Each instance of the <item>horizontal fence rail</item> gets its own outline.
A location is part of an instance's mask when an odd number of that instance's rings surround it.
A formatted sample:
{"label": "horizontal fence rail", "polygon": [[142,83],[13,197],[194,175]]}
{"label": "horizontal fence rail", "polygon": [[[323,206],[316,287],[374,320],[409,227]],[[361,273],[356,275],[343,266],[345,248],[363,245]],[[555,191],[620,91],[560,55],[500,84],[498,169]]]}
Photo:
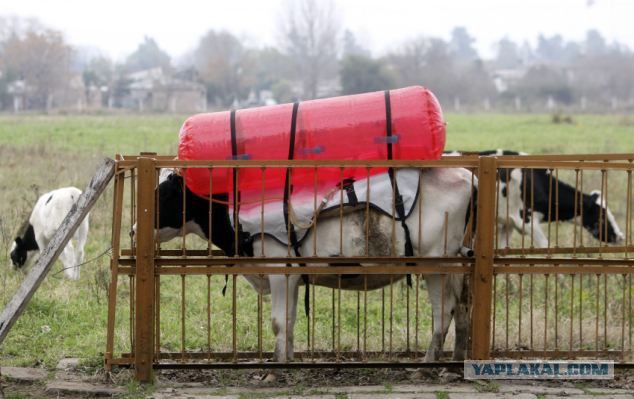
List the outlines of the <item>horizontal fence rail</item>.
{"label": "horizontal fence rail", "polygon": [[[406,367],[451,364],[463,340],[469,358],[576,358],[611,359],[625,366],[634,362],[632,308],[634,263],[632,174],[634,154],[519,156],[480,156],[473,154],[432,161],[253,161],[185,161],[153,154],[118,156],[114,191],[111,274],[105,366],[134,366],[139,380],[150,380],[154,368],[291,367]],[[259,217],[266,218],[264,184],[255,204],[243,199],[243,170],[275,171],[288,170],[285,185],[293,193],[293,172],[302,171],[314,177],[311,220],[299,224],[291,201],[288,220],[280,219],[288,234],[288,244],[276,244],[261,231],[252,232],[253,255],[244,253],[239,229],[212,231],[222,213],[211,212],[214,203],[235,220],[241,207],[260,206]],[[371,176],[376,171],[415,169],[421,172],[408,224],[413,248],[423,251],[405,256],[406,239],[395,200],[386,214],[379,214],[367,204],[323,210],[320,204],[336,197],[344,202],[346,169],[366,170],[367,194],[372,202]],[[163,169],[181,171],[195,168],[208,170],[210,192],[214,185],[214,169],[235,176],[231,194],[221,200],[207,196],[203,213],[207,231],[196,230],[202,238],[187,234],[192,210],[183,205],[170,217],[178,221],[171,231],[172,241],[160,242],[162,231],[154,232],[171,210],[162,206],[159,185]],[[452,185],[426,199],[433,184],[429,170],[464,168],[468,196],[460,237],[454,234],[454,215],[440,206],[451,202]],[[318,174],[325,171],[339,176],[339,181],[326,195],[318,191]],[[299,252],[292,246],[292,229],[311,225]],[[279,285],[286,309],[276,308],[279,301],[267,293]],[[186,179],[181,179],[180,202],[189,205]],[[230,236],[230,255],[215,245]],[[430,225],[437,226],[432,238],[425,235]],[[461,304],[466,307],[465,319],[459,317]]]}

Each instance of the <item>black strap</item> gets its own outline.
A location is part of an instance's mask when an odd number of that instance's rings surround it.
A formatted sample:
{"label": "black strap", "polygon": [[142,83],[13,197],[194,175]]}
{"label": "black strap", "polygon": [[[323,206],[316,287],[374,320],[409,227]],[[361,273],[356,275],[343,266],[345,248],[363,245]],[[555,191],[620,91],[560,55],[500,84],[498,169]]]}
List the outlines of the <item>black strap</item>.
{"label": "black strap", "polygon": [[[235,231],[240,228],[238,220],[238,216],[239,212],[238,205],[239,204],[237,190],[237,169],[234,167],[232,171],[233,179],[233,199],[234,219],[233,223],[234,235],[235,238]],[[233,160],[237,159],[237,142],[236,125],[235,121],[236,117],[236,110],[232,109],[230,112],[230,128],[231,148],[232,154],[231,159]],[[222,295],[225,296],[228,283],[228,275],[225,275],[225,283],[222,289]],[[231,252],[235,251],[235,247],[236,243],[235,242],[230,247]],[[237,242],[239,255],[241,251],[240,242]],[[241,236],[240,231],[238,235],[239,239]],[[232,256],[234,254],[227,254],[228,256]]]}
{"label": "black strap", "polygon": [[[394,188],[395,202],[395,208],[397,215],[401,222],[401,225],[404,231],[405,241],[404,250],[406,258],[414,255],[409,229],[405,221],[406,217],[403,199],[399,191],[397,181],[395,177],[395,172],[393,168],[389,168],[388,173],[391,184]],[[389,90],[385,90],[384,93],[386,116],[386,131],[387,153],[387,159],[392,161],[393,157],[392,146],[393,140],[391,108],[390,94]],[[408,286],[412,287],[411,275],[407,274],[406,278]],[[416,265],[413,263],[406,263],[406,265],[411,266]]]}
{"label": "black strap", "polygon": [[342,181],[343,184],[338,184],[338,188],[345,190],[348,200],[349,205],[354,206],[358,205],[359,202],[356,193],[354,186],[354,179],[352,178],[347,178]]}
{"label": "black strap", "polygon": [[[291,168],[287,168],[284,188],[283,211],[285,225],[289,232],[290,240],[296,256],[300,256],[299,251],[299,245],[293,223],[289,223],[288,204],[290,200],[291,188],[290,182]],[[297,117],[299,105],[299,101],[293,104],[290,133],[289,144],[288,160],[293,160],[294,156],[296,129]]]}
{"label": "black strap", "polygon": [[[289,234],[290,243],[294,250],[295,256],[300,257],[299,243],[296,232],[292,223],[289,223],[289,213],[288,209],[292,187],[290,183],[291,173],[291,168],[287,168],[286,173],[284,189],[283,210],[284,222]],[[293,160],[294,158],[297,121],[299,102],[294,102],[292,112],[290,132],[289,145],[288,160]],[[309,280],[307,274],[302,274],[301,276],[305,286],[304,305],[306,317],[309,315],[310,307]],[[304,264],[299,262],[299,266],[307,266]],[[290,262],[286,266],[291,267]]]}

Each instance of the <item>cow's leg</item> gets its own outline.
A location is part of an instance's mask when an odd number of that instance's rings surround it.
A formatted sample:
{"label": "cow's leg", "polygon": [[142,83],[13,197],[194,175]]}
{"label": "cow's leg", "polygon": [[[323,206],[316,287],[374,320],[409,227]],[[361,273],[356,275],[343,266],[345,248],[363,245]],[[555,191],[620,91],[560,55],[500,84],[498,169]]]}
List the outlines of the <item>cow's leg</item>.
{"label": "cow's leg", "polygon": [[[89,216],[87,216],[81,224],[74,236],[75,244],[75,259],[76,265],[80,265],[84,260],[84,249],[87,239],[88,232],[89,228]],[[79,267],[77,270],[79,271]]]}
{"label": "cow's leg", "polygon": [[60,259],[63,265],[65,275],[70,279],[75,280],[79,278],[79,269],[76,264],[75,251],[73,240],[70,240],[60,255]]}
{"label": "cow's leg", "polygon": [[513,222],[513,227],[522,234],[524,234],[528,239],[527,246],[531,246],[531,235],[533,240],[532,245],[536,248],[546,248],[548,245],[548,240],[541,227],[539,218],[535,218],[532,222],[525,222],[520,218],[512,218]]}
{"label": "cow's leg", "polygon": [[452,276],[431,275],[426,277],[431,305],[432,305],[432,314],[434,325],[431,341],[424,360],[428,362],[436,361],[440,356],[442,352],[445,338],[452,319],[453,310],[455,305],[455,296],[453,291],[446,281]]}
{"label": "cow's leg", "polygon": [[508,228],[505,224],[501,223],[498,223],[497,228],[497,244],[499,248],[505,248],[509,246],[510,240],[510,236],[512,232],[512,230]]}
{"label": "cow's leg", "polygon": [[273,332],[276,338],[274,357],[274,361],[281,362],[289,361],[293,359],[293,331],[296,314],[296,308],[300,275],[291,275],[287,277],[282,275],[271,275],[269,278],[270,282],[271,296],[271,319]]}
{"label": "cow's leg", "polygon": [[462,275],[453,275],[453,285],[455,290],[455,296],[457,300],[454,310],[455,336],[455,340],[453,356],[453,360],[460,361],[464,360],[466,355],[469,332],[469,318],[468,299],[470,294],[469,287],[469,280],[468,276]]}

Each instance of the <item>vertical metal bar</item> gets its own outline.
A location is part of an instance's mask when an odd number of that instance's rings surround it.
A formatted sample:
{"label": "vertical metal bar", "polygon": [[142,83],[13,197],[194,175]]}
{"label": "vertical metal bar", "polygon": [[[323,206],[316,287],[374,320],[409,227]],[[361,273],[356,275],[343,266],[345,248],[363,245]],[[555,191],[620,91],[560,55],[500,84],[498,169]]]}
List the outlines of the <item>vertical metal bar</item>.
{"label": "vertical metal bar", "polygon": [[[531,208],[529,209],[535,209],[534,206],[534,192],[535,194],[534,185],[534,169],[530,168],[531,180]],[[531,228],[531,248],[534,248],[534,218],[532,215],[530,220]],[[532,277],[532,273],[531,276],[531,291],[532,289],[532,284],[533,280]],[[531,312],[532,310],[532,301],[531,303]],[[532,336],[531,334],[531,338],[532,340]],[[531,340],[531,344],[532,346],[532,342]]]}
{"label": "vertical metal bar", "polygon": [[505,277],[505,349],[508,350],[509,348],[509,292],[510,278],[509,274],[506,274]]}
{"label": "vertical metal bar", "polygon": [[607,349],[608,345],[607,322],[608,305],[607,282],[608,275],[606,272],[603,277],[604,277],[604,307],[603,311],[604,319],[603,331],[604,333],[604,350]]}
{"label": "vertical metal bar", "polygon": [[182,257],[186,257],[186,232],[185,230],[187,221],[186,218],[186,195],[187,191],[186,186],[186,178],[184,173],[182,176],[183,180],[182,181],[182,216],[181,237],[182,241],[181,245]]}
{"label": "vertical metal bar", "polygon": [[408,286],[406,289],[406,351],[409,355],[410,351],[410,291]]}
{"label": "vertical metal bar", "polygon": [[[130,225],[133,226],[136,222],[136,202],[137,198],[136,193],[137,185],[136,180],[136,176],[137,170],[131,169],[130,172]],[[133,237],[130,237],[130,247],[135,255],[136,253],[135,243]],[[140,163],[137,167],[137,169],[140,167]]]}
{"label": "vertical metal bar", "polygon": [[[316,224],[318,216],[317,209],[317,199],[318,179],[317,181],[318,175],[318,170],[315,166],[313,169],[313,222]],[[317,256],[317,242],[316,225],[313,231],[313,256]],[[326,200],[324,197],[324,201]]]}
{"label": "vertical metal bar", "polygon": [[599,298],[599,286],[601,279],[601,275],[597,274],[596,292],[595,299],[595,309],[594,332],[594,350],[599,351],[599,302],[602,302]]}
{"label": "vertical metal bar", "polygon": [[211,310],[212,312],[211,305],[211,275],[207,275],[207,293],[206,297],[207,303],[207,342],[208,360],[211,360]]}
{"label": "vertical metal bar", "polygon": [[396,208],[395,204],[397,199],[396,196],[396,184],[397,178],[396,169],[394,169],[394,184],[392,184],[392,196],[391,219],[391,235],[390,256],[396,256]]}
{"label": "vertical metal bar", "polygon": [[556,180],[555,187],[555,248],[559,248],[559,183],[559,169],[558,167],[555,171]]}
{"label": "vertical metal bar", "polygon": [[626,247],[626,250],[624,255],[626,259],[629,258],[629,246],[632,242],[632,171],[628,169],[627,174],[627,181],[626,204],[626,227],[625,238],[624,243]]}
{"label": "vertical metal bar", "polygon": [[130,321],[129,319],[130,331],[130,345],[132,349],[132,353],[136,351],[135,336],[135,320],[136,316],[135,297],[132,293],[136,293],[135,278],[133,274],[130,274],[129,276],[130,294],[131,292],[130,299],[130,309],[129,313]]}
{"label": "vertical metal bar", "polygon": [[571,280],[570,303],[570,313],[569,336],[569,351],[572,352],[573,350],[573,335],[574,313],[574,301],[575,279],[575,274],[570,274]]}
{"label": "vertical metal bar", "polygon": [[577,229],[582,228],[579,224],[578,219],[577,219],[580,212],[580,196],[581,194],[579,190],[579,169],[575,169],[575,187],[573,219],[573,257],[576,257],[577,243]]}
{"label": "vertical metal bar", "polygon": [[113,358],[117,300],[118,272],[118,266],[120,246],[120,237],[123,212],[123,205],[124,185],[125,179],[120,173],[116,173],[114,178],[112,231],[111,235],[112,255],[110,266],[111,277],[108,293],[107,335],[106,340],[105,362],[107,371],[111,371],[111,365],[109,361]]}
{"label": "vertical metal bar", "polygon": [[583,291],[583,274],[579,274],[579,324],[578,322],[579,329],[578,327],[579,333],[579,349],[581,350],[583,347]]}
{"label": "vertical metal bar", "polygon": [[[313,256],[317,256],[317,234],[313,233]],[[318,174],[318,170],[316,167],[314,170],[314,191],[316,194],[317,190]],[[316,214],[313,221],[313,232],[316,232],[318,231],[318,219],[319,219]]]}
{"label": "vertical metal bar", "polygon": [[356,334],[357,332],[356,340],[357,356],[359,356],[361,351],[360,348],[360,293],[358,290],[356,293],[357,298],[356,315],[357,313],[356,320]]}
{"label": "vertical metal bar", "polygon": [[285,276],[285,308],[284,327],[284,331],[285,339],[284,346],[285,346],[284,350],[286,362],[290,361],[289,360],[289,356],[288,352],[289,346],[288,324],[289,318],[289,276],[287,273]]}
{"label": "vertical metal bar", "polygon": [[[257,337],[258,355],[258,360],[263,363],[263,349],[262,345],[263,323],[263,295],[258,291],[258,296],[257,319],[257,331],[258,339]],[[259,277],[262,278],[261,274]]]}
{"label": "vertical metal bar", "polygon": [[393,352],[393,275],[390,275],[389,297],[390,301],[389,313],[389,357],[392,358]]}
{"label": "vertical metal bar", "polygon": [[260,222],[261,229],[260,233],[261,253],[262,257],[266,256],[265,253],[265,248],[264,241],[265,243],[264,234],[264,228],[265,224],[264,219],[265,194],[265,176],[266,168],[262,166],[261,173],[262,178],[261,181],[261,196],[260,205],[261,209]]}
{"label": "vertical metal bar", "polygon": [[632,290],[632,273],[631,273],[627,275],[627,277],[628,282],[627,283],[628,287],[627,291],[629,292],[628,301],[627,299],[628,305],[628,310],[627,310],[629,322],[628,325],[630,330],[628,336],[629,334],[630,340],[629,338],[630,346],[630,355],[634,354],[634,345],[632,345]]}
{"label": "vertical metal bar", "polygon": [[419,301],[420,279],[420,274],[416,274],[415,297],[415,334],[414,343],[415,359],[418,359],[419,353]]}
{"label": "vertical metal bar", "polygon": [[[238,235],[239,231],[239,209],[240,205],[239,190],[239,171],[238,167],[234,165],[233,168],[233,173],[235,173],[234,185],[233,189],[234,201],[233,200],[234,207],[233,211],[234,223],[234,257],[240,257],[239,248],[239,239]],[[288,242],[289,244],[288,255],[290,258],[290,236]],[[289,172],[289,180],[288,184],[290,185],[291,175]],[[288,225],[286,230],[290,232],[290,229]],[[290,217],[289,222],[290,224]]]}
{"label": "vertical metal bar", "polygon": [[332,295],[331,296],[332,326],[332,343],[331,347],[333,352],[334,352],[336,347],[335,342],[335,316],[336,318],[335,311],[335,290],[333,287],[331,290]]}
{"label": "vertical metal bar", "polygon": [[497,314],[497,285],[498,275],[494,273],[493,278],[493,294],[492,305],[493,309],[492,318],[492,328],[493,330],[491,340],[491,347],[495,349],[496,343],[496,332],[497,322],[496,318]]}
{"label": "vertical metal bar", "polygon": [[523,274],[519,274],[518,278],[519,278],[519,294],[518,317],[518,340],[517,342],[518,346],[522,346],[522,322],[523,310],[522,312],[523,306]]}
{"label": "vertical metal bar", "polygon": [[343,256],[343,204],[344,200],[343,195],[344,190],[343,175],[344,170],[342,166],[340,169],[340,188],[339,192],[340,196],[339,217],[339,256]]}
{"label": "vertical metal bar", "polygon": [[[523,205],[522,214],[522,226],[521,243],[522,255],[526,254],[525,253],[525,243],[526,227],[527,205],[526,207],[527,194],[526,190],[527,182],[526,175],[524,170],[520,169],[520,172],[522,176],[522,207]],[[521,342],[521,336],[520,339]]]}
{"label": "vertical metal bar", "polygon": [[371,201],[370,197],[371,193],[370,174],[371,169],[368,166],[367,171],[366,179],[367,193],[367,197],[365,207],[365,256],[369,256],[369,246],[370,216],[370,205]]}
{"label": "vertical metal bar", "polygon": [[623,273],[622,277],[623,277],[622,300],[621,329],[621,360],[623,361],[625,357],[625,326],[626,320],[625,316],[626,300],[626,281],[627,275]]}
{"label": "vertical metal bar", "polygon": [[337,361],[339,362],[341,359],[341,275],[338,275],[338,279],[337,300]]}
{"label": "vertical metal bar", "polygon": [[155,354],[160,354],[161,336],[160,332],[161,330],[161,322],[160,317],[161,313],[160,309],[160,275],[156,275],[155,278],[155,338]]}
{"label": "vertical metal bar", "polygon": [[186,329],[185,325],[186,321],[186,285],[185,274],[181,274],[181,321],[181,361],[185,362],[185,341]]}
{"label": "vertical metal bar", "polygon": [[548,347],[548,277],[551,275],[545,274],[544,277],[544,345],[543,349],[544,351],[549,348]]}
{"label": "vertical metal bar", "polygon": [[494,234],[495,216],[493,212],[494,208],[492,205],[496,198],[495,184],[496,168],[496,159],[492,157],[480,157],[478,172],[479,172],[479,198],[477,208],[476,258],[474,270],[472,297],[473,308],[472,313],[472,359],[486,360],[490,355],[491,329],[491,316],[494,244]]}
{"label": "vertical metal bar", "polygon": [[367,274],[364,274],[364,289],[363,293],[364,299],[364,310],[363,343],[363,357],[362,357],[364,361],[366,360],[367,342]]}
{"label": "vertical metal bar", "polygon": [[[506,186],[507,192],[506,209],[506,217],[505,222],[507,227],[505,229],[505,248],[508,249],[509,247],[509,242],[510,228],[511,224],[509,222],[510,215],[509,208],[509,202],[511,202],[507,199],[509,198],[508,194],[510,191],[509,183],[510,181],[510,174],[512,170],[513,169],[506,169],[507,173],[506,174]],[[507,332],[507,337],[508,335],[508,330]]]}
{"label": "vertical metal bar", "polygon": [[583,221],[584,215],[583,217],[584,212],[582,211],[583,207],[583,185],[584,177],[583,179],[584,172],[583,168],[582,170],[581,168],[580,173],[580,174],[579,196],[581,200],[580,207],[580,229],[579,227],[580,248],[584,248],[583,234],[584,236],[584,230],[581,226],[584,226]]}
{"label": "vertical metal bar", "polygon": [[385,290],[383,287],[381,290],[381,345],[381,351],[384,355],[385,351]]}
{"label": "vertical metal bar", "polygon": [[[445,328],[445,298],[446,280],[446,276],[445,274],[441,274],[441,327],[441,331],[444,336]],[[441,343],[444,344],[444,342]]]}
{"label": "vertical metal bar", "polygon": [[155,298],[154,267],[154,218],[155,212],[154,191],[156,164],[153,158],[139,157],[138,162],[139,182],[137,216],[136,265],[135,269],[136,277],[134,296],[136,308],[135,317],[135,376],[138,381],[149,382],[153,379],[154,343]]}
{"label": "vertical metal bar", "polygon": [[311,323],[311,330],[312,328],[311,335],[312,339],[311,340],[311,357],[314,361],[315,341],[315,315],[316,311],[315,296],[315,288],[314,275],[311,275],[312,287],[311,286],[312,292],[312,299],[311,297],[312,302]]}
{"label": "vertical metal bar", "polygon": [[[423,210],[423,168],[419,172],[419,185],[418,189],[419,193],[418,204],[418,249],[423,248],[423,228],[422,230],[423,222],[422,214]],[[472,176],[473,179],[473,173]],[[470,204],[473,205],[473,203]]]}
{"label": "vertical metal bar", "polygon": [[232,278],[232,344],[233,362],[237,362],[237,301],[236,297],[237,279],[237,275],[233,273]]}
{"label": "vertical metal bar", "polygon": [[208,212],[208,241],[207,239],[208,256],[211,257],[213,256],[213,237],[212,233],[213,219],[212,213],[213,201],[212,195],[213,191],[213,184],[212,179],[213,171],[212,167],[208,168],[209,178],[209,194],[208,199],[209,203]]}
{"label": "vertical metal bar", "polygon": [[554,317],[554,327],[555,331],[554,335],[555,343],[555,350],[557,353],[559,349],[558,328],[559,305],[558,295],[559,297],[559,291],[558,274],[554,275],[555,296],[554,300],[555,304]]}
{"label": "vertical metal bar", "polygon": [[553,184],[553,174],[552,176],[553,169],[548,169],[548,180],[549,184],[548,195],[548,209],[547,213],[548,231],[547,238],[548,236],[548,240],[547,246],[549,256],[551,253],[551,237],[552,215],[552,204],[553,194],[552,190]]}

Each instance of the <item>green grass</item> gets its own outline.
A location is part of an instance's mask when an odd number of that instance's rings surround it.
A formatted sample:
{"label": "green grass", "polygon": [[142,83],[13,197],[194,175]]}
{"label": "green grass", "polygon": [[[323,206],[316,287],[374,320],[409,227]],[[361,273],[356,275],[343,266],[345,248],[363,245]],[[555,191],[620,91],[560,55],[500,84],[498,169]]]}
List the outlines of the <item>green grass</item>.
{"label": "green grass", "polygon": [[[186,117],[167,115],[49,116],[18,116],[0,115],[0,266],[4,269],[0,275],[0,307],[8,302],[23,278],[23,274],[10,271],[8,253],[17,228],[26,217],[38,195],[57,187],[73,185],[83,188],[104,156],[152,151],[162,154],[175,154],[179,127]],[[0,364],[8,365],[53,367],[62,357],[80,357],[92,366],[100,364],[105,346],[105,336],[109,258],[102,257],[83,267],[80,282],[70,282],[58,274],[61,264],[56,265],[0,348]],[[539,153],[634,152],[634,121],[631,117],[578,115],[573,125],[555,125],[547,115],[448,114],[447,148],[469,150],[504,148]],[[185,347],[190,351],[206,348],[206,281],[187,278],[188,305],[185,316],[187,332]],[[181,350],[180,277],[174,276],[162,280],[162,330],[161,345],[168,350]],[[97,204],[91,215],[91,229],[86,251],[86,259],[91,259],[110,246],[112,190],[111,186]],[[214,349],[230,350],[231,346],[230,289],[227,298],[219,294],[225,279],[219,276],[213,283],[212,295],[215,323],[211,329]],[[239,307],[238,333],[242,340],[240,349],[256,349],[255,323],[257,312],[256,296],[240,278],[237,296]],[[356,349],[356,293],[344,292],[342,296],[342,349]],[[120,282],[118,295],[117,348],[119,352],[129,350],[128,311],[129,286],[124,277]],[[329,290],[318,289],[317,335],[319,344],[326,348],[331,344],[331,294]],[[368,293],[369,311],[368,346],[380,347],[382,331],[389,334],[389,325],[380,326],[381,291]],[[402,348],[406,339],[402,321],[406,318],[404,291],[395,287],[394,348]],[[421,292],[421,347],[425,347],[430,330],[429,310],[426,293]],[[265,302],[263,327],[265,351],[272,349],[273,341],[267,314],[270,305]],[[305,317],[300,309],[296,334],[297,350],[305,349]],[[516,307],[510,310],[510,317],[515,317],[520,310]]]}

